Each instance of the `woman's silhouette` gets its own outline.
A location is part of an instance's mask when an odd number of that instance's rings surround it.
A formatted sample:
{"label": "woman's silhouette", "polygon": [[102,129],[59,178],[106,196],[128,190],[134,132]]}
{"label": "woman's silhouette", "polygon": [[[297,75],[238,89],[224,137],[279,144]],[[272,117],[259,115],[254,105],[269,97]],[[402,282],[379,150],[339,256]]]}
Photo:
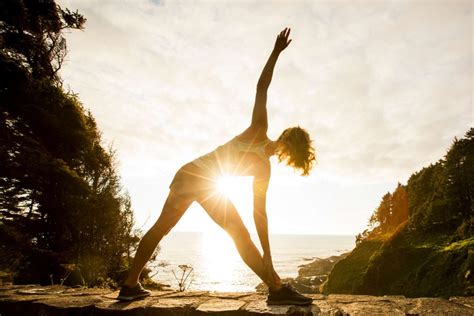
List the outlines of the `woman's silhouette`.
{"label": "woman's silhouette", "polygon": [[[283,284],[273,267],[268,235],[266,204],[266,194],[270,178],[271,169],[269,157],[276,154],[279,160],[307,175],[312,167],[315,156],[308,133],[299,126],[285,129],[276,141],[270,140],[267,136],[268,125],[266,104],[267,92],[278,56],[290,43],[289,37],[290,29],[286,28],[277,36],[273,50],[258,81],[255,102],[250,126],[244,131],[225,144],[181,167],[176,174],[170,186],[170,191],[159,219],[141,240],[129,274],[122,287],[118,299],[127,301],[151,294],[138,283],[140,273],[162,238],[175,226],[192,202],[198,202],[214,221],[224,229],[232,238],[243,260],[265,283],[269,287],[268,304],[296,304],[303,305],[310,304],[312,300],[298,293],[287,284]],[[216,190],[216,181],[222,174],[253,176],[254,209],[253,213],[256,227],[263,252],[263,257],[252,241],[248,231],[232,202]]]}

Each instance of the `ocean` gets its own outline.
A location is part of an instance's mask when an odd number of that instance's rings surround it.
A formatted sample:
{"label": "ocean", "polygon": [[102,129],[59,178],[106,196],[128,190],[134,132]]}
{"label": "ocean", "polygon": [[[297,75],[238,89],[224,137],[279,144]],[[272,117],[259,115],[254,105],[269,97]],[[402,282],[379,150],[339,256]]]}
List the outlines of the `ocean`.
{"label": "ocean", "polygon": [[[172,289],[177,289],[182,272],[180,265],[192,266],[193,270],[186,282],[186,289],[191,290],[222,291],[237,292],[255,291],[255,287],[262,281],[243,263],[230,237],[224,231],[210,233],[186,232],[172,232],[161,241],[160,250],[155,260],[147,266],[152,269],[152,277],[155,281],[170,285]],[[281,278],[298,276],[298,265],[311,262],[316,257],[327,257],[349,251],[355,247],[355,236],[313,235],[270,235],[270,241],[274,266]],[[253,240],[260,250],[258,236],[252,235]]]}

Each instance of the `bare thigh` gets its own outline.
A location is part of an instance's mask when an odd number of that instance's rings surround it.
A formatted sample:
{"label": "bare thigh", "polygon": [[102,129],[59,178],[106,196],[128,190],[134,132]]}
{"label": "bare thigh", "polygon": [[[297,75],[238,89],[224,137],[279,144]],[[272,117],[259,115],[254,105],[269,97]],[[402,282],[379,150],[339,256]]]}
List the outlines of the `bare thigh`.
{"label": "bare thigh", "polygon": [[164,205],[161,213],[158,219],[151,229],[151,231],[160,235],[166,235],[174,227],[184,214],[194,200],[192,197],[184,195],[179,194],[173,189],[171,189]]}
{"label": "bare thigh", "polygon": [[207,196],[204,198],[198,198],[197,201],[204,209],[213,220],[215,222],[225,230],[235,240],[237,238],[249,238],[250,236],[247,229],[244,224],[236,208],[232,202],[226,197],[221,194],[216,194],[211,196]]}

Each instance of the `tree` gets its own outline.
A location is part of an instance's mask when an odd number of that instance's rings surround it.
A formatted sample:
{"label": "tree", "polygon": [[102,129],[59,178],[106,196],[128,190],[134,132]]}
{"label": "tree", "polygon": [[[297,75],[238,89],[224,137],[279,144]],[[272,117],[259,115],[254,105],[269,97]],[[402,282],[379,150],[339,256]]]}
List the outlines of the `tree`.
{"label": "tree", "polygon": [[399,183],[392,195],[392,213],[391,226],[394,228],[398,227],[401,224],[408,220],[409,216],[408,197],[405,186]]}
{"label": "tree", "polygon": [[472,223],[472,218],[474,215],[474,128],[471,128],[465,135],[463,139],[455,139],[450,149],[445,157],[446,183],[446,192],[447,198],[452,209],[451,218],[455,227],[461,225],[465,222],[469,221],[469,226],[470,236],[473,232]]}
{"label": "tree", "polygon": [[379,232],[385,232],[389,225],[392,214],[392,194],[388,191],[383,197],[380,204],[371,217],[368,224],[375,228]]}
{"label": "tree", "polygon": [[406,186],[399,183],[393,193],[389,192],[383,196],[381,203],[371,216],[369,220],[369,228],[360,234],[355,239],[359,242],[371,237],[387,233],[393,233],[403,223],[407,222],[406,229],[423,233],[450,234],[456,230],[460,238],[467,238],[473,235],[474,215],[474,205],[473,201],[474,189],[474,128],[471,128],[462,139],[455,138],[445,157],[437,162],[411,175]]}
{"label": "tree", "polygon": [[64,91],[58,71],[66,54],[66,43],[61,33],[65,29],[82,29],[86,19],[78,13],[61,8],[52,1],[12,1],[0,2],[0,68],[2,72],[0,79],[0,241],[0,269],[9,269],[16,274],[16,282],[33,282],[46,283],[59,281],[62,277],[62,267],[66,264],[78,265],[88,285],[95,285],[110,277],[117,277],[117,271],[126,268],[130,250],[138,240],[132,233],[133,215],[129,196],[122,190],[112,149],[104,149],[99,131],[91,113],[86,111],[76,95]]}
{"label": "tree", "polygon": [[83,16],[76,12],[60,8],[54,1],[50,0],[35,1],[33,0],[26,1],[11,0],[7,1],[2,1],[0,5],[1,36],[2,42],[2,52],[15,63],[24,67],[32,78],[37,80],[48,79],[58,82],[59,80],[58,72],[63,62],[67,52],[66,47],[66,42],[62,34],[63,29],[82,29],[86,20]]}

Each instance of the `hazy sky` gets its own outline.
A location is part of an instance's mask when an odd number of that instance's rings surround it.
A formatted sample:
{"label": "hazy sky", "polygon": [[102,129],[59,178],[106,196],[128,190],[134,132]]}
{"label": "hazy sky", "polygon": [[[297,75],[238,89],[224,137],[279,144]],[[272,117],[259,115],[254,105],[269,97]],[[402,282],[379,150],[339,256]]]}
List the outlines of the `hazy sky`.
{"label": "hazy sky", "polygon": [[[112,144],[118,151],[119,169],[124,187],[130,192],[136,215],[137,227],[149,227],[158,217],[174,173],[183,164],[213,149],[244,130],[249,124],[258,77],[273,46],[277,33],[287,26],[291,27],[292,42],[277,63],[268,97],[269,137],[275,139],[287,126],[300,125],[310,131],[316,148],[319,162],[310,177],[303,178],[273,160],[273,172],[268,195],[269,230],[276,233],[353,234],[361,232],[386,191],[393,191],[398,181],[405,183],[410,174],[442,157],[455,136],[461,137],[473,124],[472,85],[472,1],[277,1],[209,1],[185,2],[161,1],[77,1],[60,1],[61,6],[80,11],[88,19],[84,30],[67,33],[69,55],[61,72],[66,86],[78,94],[83,103],[96,117],[106,144]],[[213,230],[216,226],[199,206],[193,204],[175,230]],[[252,231],[251,179],[238,179],[242,189],[232,198]]]}

